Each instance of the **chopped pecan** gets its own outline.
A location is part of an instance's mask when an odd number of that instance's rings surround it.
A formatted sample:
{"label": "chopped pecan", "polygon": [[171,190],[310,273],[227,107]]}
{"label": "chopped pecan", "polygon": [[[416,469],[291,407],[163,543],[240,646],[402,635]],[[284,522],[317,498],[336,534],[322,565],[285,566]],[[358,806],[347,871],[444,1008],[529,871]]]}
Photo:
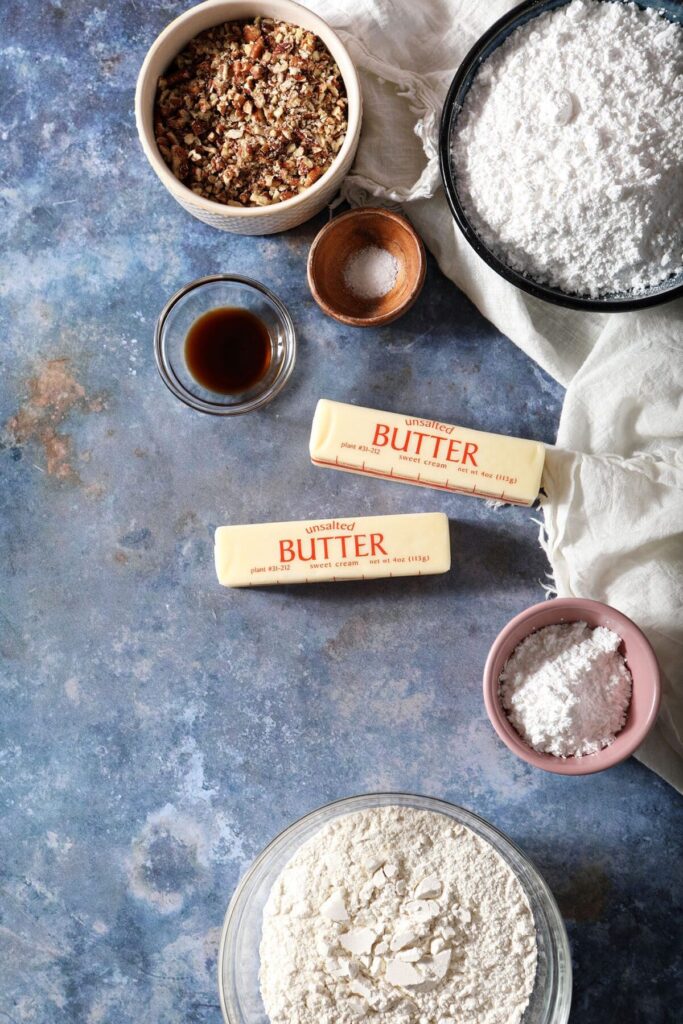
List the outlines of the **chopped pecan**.
{"label": "chopped pecan", "polygon": [[347,101],[342,77],[330,53],[314,34],[291,24],[258,17],[248,22],[224,23],[194,38],[176,58],[158,84],[155,113],[155,135],[160,153],[176,176],[198,194],[228,205],[265,206],[291,198],[318,181],[331,164],[342,145],[347,129]]}
{"label": "chopped pecan", "polygon": [[305,188],[310,187],[313,183],[319,179],[324,172],[323,168],[319,167],[315,167],[309,170],[304,180],[303,184]]}
{"label": "chopped pecan", "polygon": [[251,60],[256,61],[261,57],[265,50],[265,43],[262,37],[260,36],[253,44],[250,51],[249,56]]}

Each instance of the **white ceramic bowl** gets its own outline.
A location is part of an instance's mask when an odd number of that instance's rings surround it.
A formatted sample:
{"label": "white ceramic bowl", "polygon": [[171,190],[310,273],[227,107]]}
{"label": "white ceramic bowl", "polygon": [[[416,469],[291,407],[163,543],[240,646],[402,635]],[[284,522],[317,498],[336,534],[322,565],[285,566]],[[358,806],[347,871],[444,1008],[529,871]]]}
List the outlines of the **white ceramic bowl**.
{"label": "white ceramic bowl", "polygon": [[[362,112],[362,101],[358,75],[348,52],[335,32],[317,15],[291,0],[264,0],[257,2],[246,0],[207,0],[176,18],[157,38],[146,55],[138,77],[135,100],[136,123],[142,147],[154,171],[173,197],[192,215],[218,229],[245,235],[271,234],[297,226],[319,212],[337,193],[353,162],[360,135]],[[257,15],[283,20],[314,32],[325,44],[337,63],[343,78],[348,98],[348,128],[342,147],[328,170],[317,182],[295,197],[267,207],[242,208],[229,206],[198,196],[176,178],[159,153],[154,136],[154,103],[158,79],[179,52],[199,33],[227,21],[248,19]]]}

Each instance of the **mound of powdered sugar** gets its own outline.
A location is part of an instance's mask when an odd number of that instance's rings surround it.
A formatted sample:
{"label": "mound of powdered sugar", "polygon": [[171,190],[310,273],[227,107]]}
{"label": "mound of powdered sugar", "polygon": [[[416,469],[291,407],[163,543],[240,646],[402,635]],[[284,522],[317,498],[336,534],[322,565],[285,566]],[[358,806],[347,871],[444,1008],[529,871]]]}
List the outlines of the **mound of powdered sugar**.
{"label": "mound of powdered sugar", "polygon": [[353,1024],[368,1019],[393,1024],[519,1024],[534,985],[537,953],[534,919],[521,884],[491,845],[468,829],[440,814],[396,806],[372,808],[332,820],[298,850],[275,882],[264,910],[260,958],[260,985],[265,1008],[273,1024]]}
{"label": "mound of powdered sugar", "polygon": [[633,3],[574,0],[569,5],[536,17],[512,33],[481,65],[456,121],[452,153],[458,196],[482,241],[506,264],[532,278],[570,292],[596,297],[613,293],[638,292],[683,269],[683,29],[652,9],[641,10]]}
{"label": "mound of powdered sugar", "polygon": [[619,650],[620,636],[605,627],[590,628],[584,621],[544,627],[526,637],[515,649],[505,665],[500,677],[500,692],[503,705],[513,726],[529,746],[538,751],[562,757],[591,754],[612,743],[624,724],[631,697],[632,683],[631,675]]}

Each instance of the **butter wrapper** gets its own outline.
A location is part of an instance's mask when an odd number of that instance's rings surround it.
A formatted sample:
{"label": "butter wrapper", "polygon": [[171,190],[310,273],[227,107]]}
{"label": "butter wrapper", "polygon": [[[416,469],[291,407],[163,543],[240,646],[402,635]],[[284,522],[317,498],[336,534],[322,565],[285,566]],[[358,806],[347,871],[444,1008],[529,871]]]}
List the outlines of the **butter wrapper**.
{"label": "butter wrapper", "polygon": [[538,495],[545,456],[545,446],[539,442],[474,430],[432,420],[392,413],[322,399],[318,402],[313,421],[310,442],[311,459],[315,465],[416,485],[522,505],[531,505]]}
{"label": "butter wrapper", "polygon": [[215,536],[215,560],[218,579],[223,586],[238,587],[411,576],[446,573],[451,565],[448,519],[443,513],[408,514],[227,526],[218,527]]}

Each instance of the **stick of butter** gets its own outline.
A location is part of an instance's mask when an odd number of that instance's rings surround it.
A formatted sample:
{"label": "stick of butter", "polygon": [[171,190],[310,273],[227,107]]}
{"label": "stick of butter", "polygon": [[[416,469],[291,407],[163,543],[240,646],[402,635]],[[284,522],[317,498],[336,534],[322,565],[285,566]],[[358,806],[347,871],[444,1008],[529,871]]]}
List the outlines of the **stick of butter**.
{"label": "stick of butter", "polygon": [[215,561],[219,582],[225,586],[238,587],[437,574],[448,572],[451,563],[448,519],[444,513],[422,513],[218,527],[215,534]]}
{"label": "stick of butter", "polygon": [[466,493],[522,505],[531,505],[538,495],[545,456],[544,445],[539,442],[483,432],[425,419],[397,414],[321,399],[315,411],[310,441],[310,454],[314,464],[360,474],[449,491]]}

